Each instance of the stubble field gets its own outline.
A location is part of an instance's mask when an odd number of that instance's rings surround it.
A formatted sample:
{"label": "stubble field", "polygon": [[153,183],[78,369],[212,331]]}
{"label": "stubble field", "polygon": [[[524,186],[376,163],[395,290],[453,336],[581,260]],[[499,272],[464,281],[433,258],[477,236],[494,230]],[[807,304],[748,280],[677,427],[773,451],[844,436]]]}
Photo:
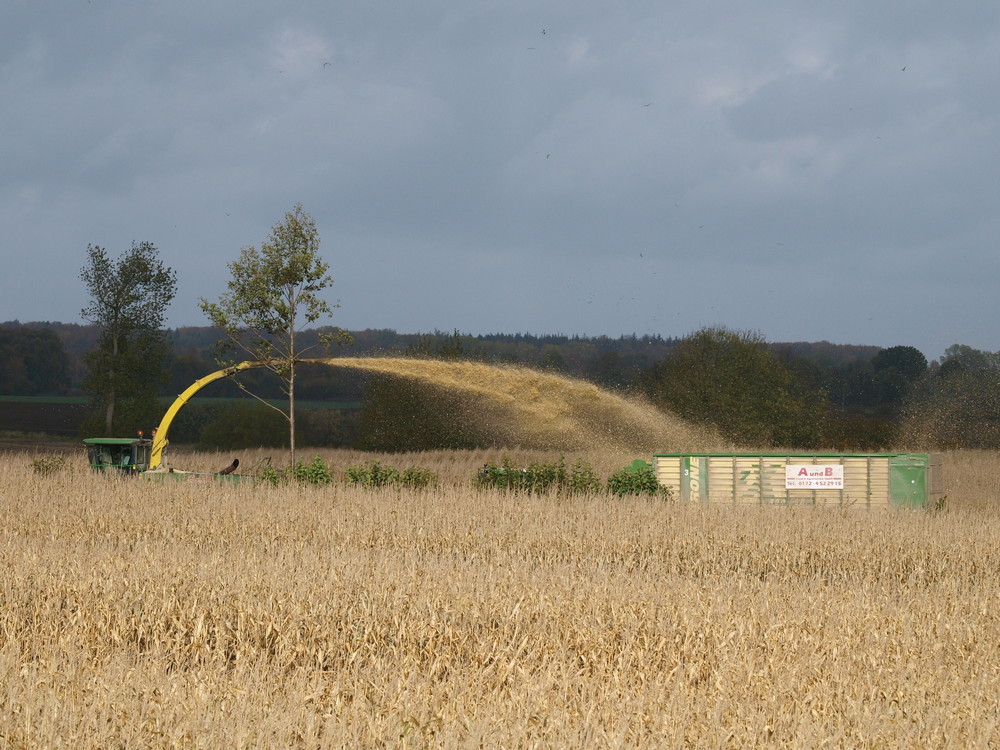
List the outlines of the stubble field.
{"label": "stubble field", "polygon": [[[441,486],[428,491],[373,491],[344,487],[232,488],[110,480],[89,474],[80,455],[52,477],[34,475],[29,453],[5,455],[0,471],[0,748],[216,747],[987,747],[1000,745],[1000,458],[991,452],[946,455],[947,506],[940,512],[693,506],[652,500],[510,495],[472,489],[474,467],[496,454],[448,452],[382,458],[400,467],[416,463],[440,473]],[[583,453],[603,475],[636,457]],[[188,468],[219,468],[230,457],[188,455]],[[337,468],[372,457],[332,451],[321,454]]]}

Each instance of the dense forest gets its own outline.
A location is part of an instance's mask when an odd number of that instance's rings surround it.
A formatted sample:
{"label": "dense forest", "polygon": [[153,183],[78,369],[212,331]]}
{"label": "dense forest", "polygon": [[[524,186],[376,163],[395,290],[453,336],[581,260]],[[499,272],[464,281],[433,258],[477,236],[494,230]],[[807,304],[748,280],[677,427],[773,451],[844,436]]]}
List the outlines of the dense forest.
{"label": "dense forest", "polygon": [[[805,342],[771,343],[752,333],[711,327],[679,339],[656,336],[596,337],[518,334],[471,335],[459,333],[401,334],[389,329],[354,331],[351,346],[335,347],[330,356],[409,356],[515,364],[590,381],[606,389],[636,394],[691,421],[711,424],[736,443],[817,449],[858,450],[951,447],[1000,447],[1000,355],[961,345],[950,347],[940,361],[930,362],[917,349],[904,344],[890,348]],[[413,385],[349,369],[302,367],[296,392],[303,401],[302,438],[305,445],[349,445],[385,449],[456,447],[464,444],[449,426],[439,402]],[[0,396],[80,396],[85,354],[97,344],[98,330],[92,325],[10,322],[0,324]],[[251,400],[221,404],[219,398],[241,398],[246,395],[227,379],[206,388],[207,404],[187,407],[172,433],[174,440],[224,448],[240,447],[240,443],[280,442],[280,416]],[[170,349],[160,395],[167,400],[219,367],[215,355],[220,331],[208,326],[168,330]],[[260,370],[244,373],[245,385],[264,398],[281,400],[280,385]],[[325,331],[316,328],[305,335],[314,338]],[[394,420],[393,430],[383,429],[385,420]]]}

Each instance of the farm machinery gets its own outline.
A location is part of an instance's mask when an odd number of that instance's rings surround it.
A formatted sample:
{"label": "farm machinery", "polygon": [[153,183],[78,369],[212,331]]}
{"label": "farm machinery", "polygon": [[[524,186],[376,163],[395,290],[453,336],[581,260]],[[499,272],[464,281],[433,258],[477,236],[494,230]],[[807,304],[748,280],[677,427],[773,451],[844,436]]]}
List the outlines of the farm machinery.
{"label": "farm machinery", "polygon": [[243,476],[235,473],[240,461],[236,458],[231,465],[218,472],[187,472],[165,467],[162,462],[170,426],[180,409],[200,390],[211,383],[244,370],[264,366],[262,362],[246,361],[212,373],[196,381],[178,396],[165,413],[158,426],[147,439],[141,431],[133,438],[88,438],[83,441],[87,450],[90,466],[94,471],[124,475],[139,475],[150,478],[167,478],[182,481],[218,481],[239,482]]}

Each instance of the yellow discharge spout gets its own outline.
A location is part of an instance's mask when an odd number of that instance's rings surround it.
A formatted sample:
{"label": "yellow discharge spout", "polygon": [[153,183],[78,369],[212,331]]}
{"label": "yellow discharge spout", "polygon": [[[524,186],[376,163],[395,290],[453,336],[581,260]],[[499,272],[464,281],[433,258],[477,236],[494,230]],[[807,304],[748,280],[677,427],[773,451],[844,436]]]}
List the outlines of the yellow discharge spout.
{"label": "yellow discharge spout", "polygon": [[161,464],[163,452],[169,442],[167,438],[170,426],[174,418],[179,411],[197,392],[210,383],[225,377],[230,377],[240,371],[265,366],[267,362],[251,361],[245,361],[212,373],[198,380],[181,393],[167,410],[160,422],[153,437],[149,470],[155,469]]}

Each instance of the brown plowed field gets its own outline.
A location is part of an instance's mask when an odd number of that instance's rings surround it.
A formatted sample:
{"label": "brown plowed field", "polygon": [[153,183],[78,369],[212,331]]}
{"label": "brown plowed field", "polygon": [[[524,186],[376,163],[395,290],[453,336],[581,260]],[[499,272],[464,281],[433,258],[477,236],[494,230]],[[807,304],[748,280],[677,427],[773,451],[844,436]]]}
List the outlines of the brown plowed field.
{"label": "brown plowed field", "polygon": [[6,433],[13,432],[28,434],[44,433],[50,435],[65,437],[74,437],[78,435],[79,427],[85,413],[85,404],[0,401],[0,432]]}

